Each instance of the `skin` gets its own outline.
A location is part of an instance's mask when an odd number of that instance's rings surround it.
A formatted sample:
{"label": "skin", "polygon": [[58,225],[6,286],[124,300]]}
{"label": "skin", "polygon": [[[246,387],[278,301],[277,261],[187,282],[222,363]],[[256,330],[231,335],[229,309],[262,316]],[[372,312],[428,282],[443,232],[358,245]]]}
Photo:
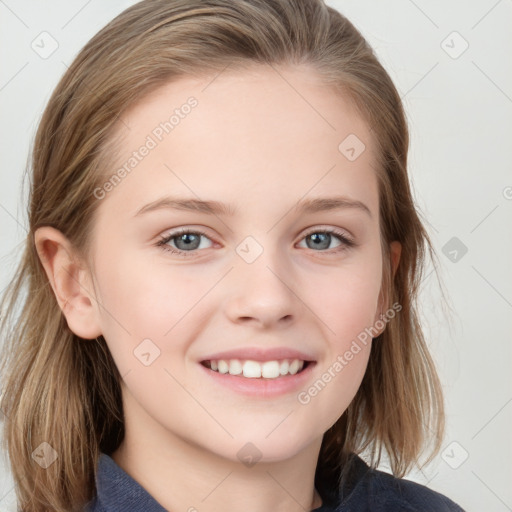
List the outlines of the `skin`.
{"label": "skin", "polygon": [[[317,361],[305,390],[323,374],[365,328],[372,326],[386,308],[380,297],[382,273],[376,157],[369,129],[350,102],[329,90],[311,70],[304,67],[274,68],[258,65],[248,70],[223,72],[215,79],[182,78],[151,93],[124,114],[117,133],[120,144],[118,163],[121,167],[158,124],[193,95],[199,104],[101,201],[92,234],[91,261],[82,261],[67,239],[51,226],[37,229],[36,247],[71,330],[85,340],[104,335],[121,375],[127,437],[111,457],[168,510],[226,510],[302,512],[321,505],[313,483],[323,433],[336,422],[352,400],[364,376],[371,347],[370,341],[328,385],[306,405],[299,404],[296,391],[273,399],[250,398],[210,382],[197,361],[213,352],[242,347],[292,347],[314,354]],[[181,197],[225,202],[238,210],[233,216],[164,209],[134,216],[142,206],[170,194]],[[206,235],[192,254],[180,256],[157,246],[158,241],[178,228],[201,229]],[[364,202],[371,215],[356,207],[302,214],[293,210],[298,200],[341,195]],[[319,249],[309,235],[323,229],[336,229],[356,241],[356,247],[346,247],[334,236]],[[337,148],[349,134],[355,134],[367,147],[355,161],[349,161]],[[243,260],[235,249],[248,236],[253,237],[264,251],[250,264]],[[161,350],[159,356],[147,367],[133,353],[145,338]],[[249,441],[261,452],[261,459],[250,468],[241,463],[236,454]],[[395,272],[400,253],[400,243],[392,242],[390,267]],[[185,250],[176,238],[166,245]]]}

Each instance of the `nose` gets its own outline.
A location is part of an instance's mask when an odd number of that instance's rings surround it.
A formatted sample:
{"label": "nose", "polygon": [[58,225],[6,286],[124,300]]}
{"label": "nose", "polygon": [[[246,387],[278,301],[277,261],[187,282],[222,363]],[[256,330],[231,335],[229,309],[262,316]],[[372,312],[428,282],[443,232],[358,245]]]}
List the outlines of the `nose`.
{"label": "nose", "polygon": [[248,263],[240,259],[231,273],[227,291],[228,298],[225,304],[225,312],[231,322],[241,324],[252,324],[259,328],[279,327],[291,324],[300,315],[301,302],[293,289],[293,276],[276,254],[271,255],[269,251],[264,251],[255,262]]}

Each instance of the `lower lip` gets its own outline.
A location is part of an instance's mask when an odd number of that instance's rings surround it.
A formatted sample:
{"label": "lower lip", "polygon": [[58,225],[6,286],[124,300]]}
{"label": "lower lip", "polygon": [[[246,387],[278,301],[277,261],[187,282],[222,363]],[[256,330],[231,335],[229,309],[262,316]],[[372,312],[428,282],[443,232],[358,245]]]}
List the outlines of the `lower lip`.
{"label": "lower lip", "polygon": [[284,376],[273,379],[257,378],[249,378],[232,375],[228,373],[224,374],[212,370],[199,363],[201,368],[212,381],[229,388],[236,392],[241,393],[248,396],[266,398],[272,398],[287,394],[297,390],[304,385],[311,375],[316,362],[310,362],[307,367],[300,372],[294,375],[289,374]]}

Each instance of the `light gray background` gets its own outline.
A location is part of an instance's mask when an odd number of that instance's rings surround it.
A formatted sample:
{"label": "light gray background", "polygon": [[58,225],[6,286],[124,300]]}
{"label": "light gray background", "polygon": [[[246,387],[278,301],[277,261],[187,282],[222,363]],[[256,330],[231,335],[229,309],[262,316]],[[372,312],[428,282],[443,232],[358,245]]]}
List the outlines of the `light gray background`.
{"label": "light gray background", "polygon": [[[455,1],[397,0],[332,0],[328,3],[342,12],[362,31],[395,81],[404,101],[411,130],[410,170],[415,196],[440,256],[442,276],[455,313],[451,317],[444,315],[434,274],[429,274],[424,282],[422,315],[426,324],[429,343],[444,385],[447,410],[447,431],[441,454],[428,466],[407,476],[449,496],[468,511],[503,512],[512,509],[512,371],[511,342],[512,284],[510,265],[512,258],[512,182],[510,144],[512,132],[512,77],[510,59],[512,51],[512,2],[508,0]],[[0,195],[0,291],[8,282],[25,235],[26,206],[21,189],[22,176],[37,123],[54,86],[79,49],[108,21],[135,1],[80,0],[24,1],[0,0],[0,144],[1,152]],[[0,469],[0,511],[15,511],[13,483],[4,461]]]}

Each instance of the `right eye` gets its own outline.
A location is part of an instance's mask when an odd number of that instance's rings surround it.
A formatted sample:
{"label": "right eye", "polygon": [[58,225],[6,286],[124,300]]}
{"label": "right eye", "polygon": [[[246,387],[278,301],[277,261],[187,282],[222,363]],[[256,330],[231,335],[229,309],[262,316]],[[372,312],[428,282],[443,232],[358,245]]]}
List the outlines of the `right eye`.
{"label": "right eye", "polygon": [[169,251],[175,254],[186,256],[193,253],[197,250],[212,247],[201,247],[201,237],[210,240],[206,234],[197,230],[193,230],[181,229],[181,230],[170,233],[161,238],[161,240],[156,244],[165,251]]}

